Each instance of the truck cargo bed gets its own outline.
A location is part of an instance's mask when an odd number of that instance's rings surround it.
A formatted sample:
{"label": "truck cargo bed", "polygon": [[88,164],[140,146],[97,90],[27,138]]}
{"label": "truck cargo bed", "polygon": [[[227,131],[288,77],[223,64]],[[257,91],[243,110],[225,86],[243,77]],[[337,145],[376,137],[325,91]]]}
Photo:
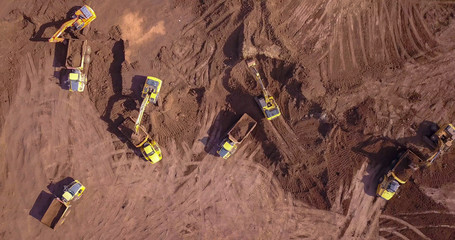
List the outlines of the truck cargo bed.
{"label": "truck cargo bed", "polygon": [[67,211],[69,207],[62,202],[60,201],[56,198],[54,198],[52,202],[50,204],[47,210],[41,220],[42,223],[48,226],[54,230],[55,226],[66,216],[64,216]]}
{"label": "truck cargo bed", "polygon": [[68,40],[68,42],[65,66],[68,68],[68,67],[75,68],[80,67],[82,64],[82,56],[84,52],[84,44],[86,44],[86,41],[76,40]]}
{"label": "truck cargo bed", "polygon": [[140,127],[138,133],[135,132],[135,122],[131,117],[127,117],[118,128],[123,135],[134,145],[138,147],[142,144],[144,140],[148,138],[148,135],[142,127]]}
{"label": "truck cargo bed", "polygon": [[392,171],[393,171],[396,177],[403,181],[407,181],[418,168],[423,160],[413,152],[411,150],[407,150],[399,160],[399,161],[395,166]]}
{"label": "truck cargo bed", "polygon": [[232,140],[238,142],[236,143],[241,143],[251,132],[255,127],[257,123],[254,119],[251,118],[248,114],[244,114],[239,120],[231,129],[228,133],[228,135]]}

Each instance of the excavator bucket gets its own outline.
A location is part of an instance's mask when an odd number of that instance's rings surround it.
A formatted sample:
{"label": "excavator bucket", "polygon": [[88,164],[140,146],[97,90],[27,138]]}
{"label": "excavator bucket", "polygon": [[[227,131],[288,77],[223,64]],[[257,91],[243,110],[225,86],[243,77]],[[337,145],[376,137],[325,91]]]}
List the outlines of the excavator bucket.
{"label": "excavator bucket", "polygon": [[251,67],[256,66],[256,62],[252,59],[246,61],[248,67]]}

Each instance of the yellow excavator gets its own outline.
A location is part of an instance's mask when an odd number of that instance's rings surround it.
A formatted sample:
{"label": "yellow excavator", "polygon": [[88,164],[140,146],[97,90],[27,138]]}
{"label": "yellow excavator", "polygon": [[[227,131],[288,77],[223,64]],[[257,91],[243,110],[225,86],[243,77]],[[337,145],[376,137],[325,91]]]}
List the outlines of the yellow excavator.
{"label": "yellow excavator", "polygon": [[269,94],[264,85],[258,70],[257,70],[256,66],[256,62],[253,60],[248,60],[247,63],[248,67],[250,67],[253,71],[255,75],[256,80],[260,84],[263,95],[255,98],[256,101],[262,110],[265,116],[268,120],[271,120],[276,118],[280,116],[281,114],[279,107],[276,102],[274,98]]}
{"label": "yellow excavator", "polygon": [[145,82],[142,92],[141,96],[144,98],[141,105],[139,114],[137,119],[135,123],[135,128],[136,134],[140,128],[140,124],[147,105],[152,101],[155,104],[157,104],[159,94],[162,84],[162,80],[159,79],[154,77],[148,76]]}
{"label": "yellow excavator", "polygon": [[[148,76],[147,78],[142,91],[142,95],[143,99],[137,119],[134,121],[134,119],[130,117],[126,119],[119,127],[119,129],[126,138],[138,148],[139,148],[145,159],[153,163],[159,162],[162,158],[162,153],[160,148],[157,142],[150,139],[150,137],[143,126],[141,126],[141,122],[147,105],[152,101],[155,105],[158,99],[159,93],[162,85],[162,81],[157,78]],[[134,131],[132,131],[132,125],[133,121],[134,123]]]}
{"label": "yellow excavator", "polygon": [[64,23],[58,30],[49,40],[49,42],[63,42],[65,39],[60,37],[66,29],[72,27],[74,31],[75,30],[80,30],[88,26],[96,17],[95,12],[89,6],[85,5],[84,6],[77,10],[73,16],[72,15],[72,19]]}

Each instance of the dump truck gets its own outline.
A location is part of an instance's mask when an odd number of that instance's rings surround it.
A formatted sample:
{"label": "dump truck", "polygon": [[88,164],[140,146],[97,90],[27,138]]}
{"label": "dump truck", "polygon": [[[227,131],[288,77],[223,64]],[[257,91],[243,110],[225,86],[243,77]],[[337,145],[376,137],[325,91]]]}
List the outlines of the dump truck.
{"label": "dump truck", "polygon": [[69,214],[71,205],[70,206],[70,202],[79,199],[82,194],[85,190],[85,186],[81,184],[78,180],[75,180],[68,185],[64,186],[64,191],[61,198],[54,195],[54,197],[51,202],[40,221],[46,225],[53,229],[64,222],[65,217]]}
{"label": "dump truck", "polygon": [[64,221],[65,217],[69,214],[71,205],[70,206],[69,202],[64,202],[57,197],[54,197],[52,201],[41,219],[41,222],[49,227],[53,229],[57,226],[62,224]]}
{"label": "dump truck", "polygon": [[162,159],[162,155],[161,150],[159,146],[156,141],[150,139],[150,137],[142,125],[139,127],[137,133],[135,130],[135,121],[132,117],[128,117],[120,124],[118,128],[121,133],[137,148],[139,148],[141,152],[145,159],[153,164],[158,162]]}
{"label": "dump truck", "polygon": [[66,53],[65,66],[64,73],[61,80],[62,81],[62,85],[67,86],[70,91],[83,92],[87,83],[87,77],[88,69],[90,61],[91,47],[88,45],[87,40],[82,41],[78,40],[69,40],[65,42],[67,48]]}
{"label": "dump truck", "polygon": [[251,132],[253,131],[257,124],[258,123],[247,114],[243,114],[242,116],[236,123],[228,132],[226,138],[221,142],[219,150],[217,152],[222,158],[226,159],[230,157],[236,151],[238,147]]}
{"label": "dump truck", "polygon": [[384,175],[379,178],[379,182],[377,190],[377,195],[382,198],[386,200],[390,200],[397,192],[400,186],[404,184],[409,180],[413,173],[421,167],[427,164],[426,162],[431,160],[431,157],[429,160],[425,161],[408,148],[404,153],[400,154],[398,159],[394,159],[385,175]]}

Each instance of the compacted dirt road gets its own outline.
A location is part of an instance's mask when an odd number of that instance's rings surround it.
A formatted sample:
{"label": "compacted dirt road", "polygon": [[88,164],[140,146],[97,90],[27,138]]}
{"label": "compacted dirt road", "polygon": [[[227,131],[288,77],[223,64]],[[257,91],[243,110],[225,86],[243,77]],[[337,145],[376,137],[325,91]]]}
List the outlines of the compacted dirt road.
{"label": "compacted dirt road", "polygon": [[[388,202],[375,196],[378,176],[396,156],[398,147],[416,146],[427,154],[426,146],[421,142],[421,133],[429,122],[442,124],[454,121],[455,101],[451,93],[455,91],[455,44],[454,4],[446,1],[309,1],[138,1],[4,1],[1,8],[0,45],[2,84],[0,94],[0,238],[7,239],[273,239],[455,239],[455,175],[454,152],[446,153],[430,167],[417,172],[393,199]],[[97,18],[84,33],[64,33],[66,38],[87,39],[92,51],[87,87],[83,93],[73,93],[61,88],[58,69],[64,64],[63,45],[46,42],[76,7],[87,4],[95,10]],[[124,118],[136,115],[141,102],[140,93],[146,76],[154,76],[164,80],[158,106],[149,104],[142,123],[163,149],[163,160],[152,166],[118,132],[117,127]],[[38,221],[45,200],[52,194],[58,195],[69,179],[79,179],[88,188],[80,200],[74,203],[64,223],[53,231]],[[259,122],[256,128],[230,159],[224,161],[215,153],[227,131],[245,112]],[[253,99],[262,93],[244,60],[255,57],[266,87],[278,102],[283,116],[267,122]]]}

